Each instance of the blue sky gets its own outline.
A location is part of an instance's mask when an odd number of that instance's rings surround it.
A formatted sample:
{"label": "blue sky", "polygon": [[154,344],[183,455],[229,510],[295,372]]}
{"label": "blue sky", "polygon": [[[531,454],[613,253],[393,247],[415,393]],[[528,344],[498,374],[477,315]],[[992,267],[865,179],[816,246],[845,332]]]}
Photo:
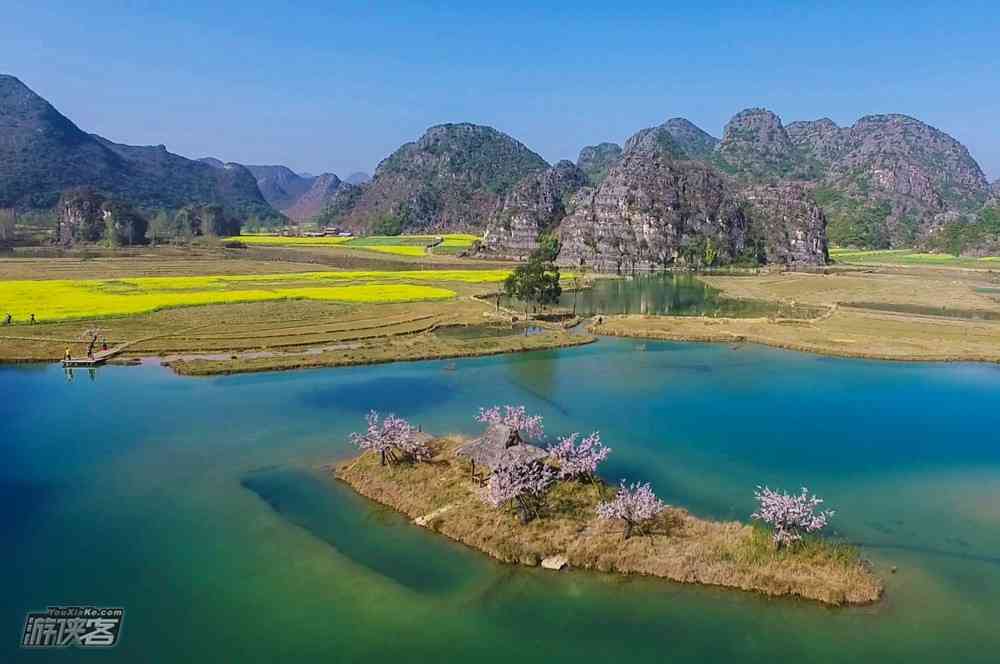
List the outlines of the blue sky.
{"label": "blue sky", "polygon": [[282,3],[220,2],[63,2],[6,0],[0,50],[0,71],[16,75],[84,129],[120,142],[165,145],[174,152],[193,157],[208,155],[245,163],[281,163],[310,172],[372,170],[381,158],[434,123],[467,121],[491,125],[516,137],[550,161],[575,157],[582,146],[606,140],[618,142],[640,128],[682,115],[718,137],[726,121],[742,107],[766,106],[788,121],[828,116],[843,126],[871,113],[900,112],[920,118],[963,141],[991,179],[1000,177],[1000,15],[994,2],[663,2],[464,2],[311,2]]}

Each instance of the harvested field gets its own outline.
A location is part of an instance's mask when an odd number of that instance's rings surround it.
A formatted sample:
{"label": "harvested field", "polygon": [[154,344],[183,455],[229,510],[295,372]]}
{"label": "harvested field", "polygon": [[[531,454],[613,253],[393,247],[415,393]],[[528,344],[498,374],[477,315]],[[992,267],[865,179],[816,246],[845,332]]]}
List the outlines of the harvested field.
{"label": "harvested field", "polygon": [[505,562],[535,566],[550,556],[564,556],[571,567],[611,572],[657,576],[681,582],[721,586],[777,596],[796,596],[834,605],[871,603],[881,597],[882,585],[852,546],[812,539],[795,548],[775,551],[766,531],[736,522],[713,522],[694,517],[681,507],[668,507],[648,533],[623,540],[622,525],[596,519],[595,506],[614,492],[608,486],[560,481],[548,492],[542,516],[524,525],[513,512],[491,508],[478,495],[482,490],[469,479],[467,465],[453,454],[461,440],[449,438],[434,441],[435,455],[430,463],[381,467],[375,454],[365,454],[336,466],[334,474],[361,494],[422,522],[429,528]]}

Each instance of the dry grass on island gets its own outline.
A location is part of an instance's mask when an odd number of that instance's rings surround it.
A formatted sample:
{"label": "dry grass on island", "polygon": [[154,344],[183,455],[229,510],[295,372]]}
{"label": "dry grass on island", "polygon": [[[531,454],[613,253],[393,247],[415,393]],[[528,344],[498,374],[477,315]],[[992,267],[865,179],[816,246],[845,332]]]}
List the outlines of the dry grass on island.
{"label": "dry grass on island", "polygon": [[696,518],[680,507],[669,507],[661,513],[647,533],[624,539],[622,526],[596,518],[596,504],[613,496],[614,488],[578,481],[559,481],[547,492],[541,515],[524,525],[513,511],[496,509],[485,503],[479,495],[484,490],[470,479],[468,462],[455,456],[462,439],[443,438],[432,441],[433,457],[426,463],[381,466],[378,455],[369,452],[334,467],[335,475],[360,494],[392,508],[446,536],[508,563],[538,565],[545,558],[562,555],[572,568],[662,577],[675,581],[728,587],[776,596],[796,596],[833,605],[872,603],[880,598],[883,586],[852,546],[811,538],[790,549],[776,550],[766,529],[735,522],[715,522]]}

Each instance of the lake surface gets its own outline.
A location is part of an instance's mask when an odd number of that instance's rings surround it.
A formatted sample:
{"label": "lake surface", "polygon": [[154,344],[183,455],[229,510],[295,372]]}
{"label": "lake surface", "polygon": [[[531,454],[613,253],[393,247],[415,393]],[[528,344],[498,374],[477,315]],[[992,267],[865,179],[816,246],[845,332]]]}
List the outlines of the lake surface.
{"label": "lake surface", "polygon": [[[1000,632],[1000,367],[974,364],[926,365],[832,359],[762,348],[607,340],[583,348],[486,358],[199,379],[177,377],[159,367],[108,367],[67,377],[59,366],[0,367],[2,437],[0,555],[0,661],[215,662],[700,662],[997,662]],[[344,440],[370,407],[394,411],[438,433],[478,431],[472,417],[480,405],[521,402],[544,414],[549,433],[599,429],[613,451],[604,475],[650,481],[664,499],[712,518],[748,518],[755,484],[815,490],[836,511],[836,533],[859,544],[887,581],[887,598],[878,606],[845,609],[662,581],[578,572],[560,573],[501,565],[407,523],[329,480],[314,468],[351,452]],[[18,651],[25,611],[71,603],[124,606],[122,642],[111,652]]]}
{"label": "lake surface", "polygon": [[586,316],[598,314],[614,315],[620,314],[674,315],[736,317],[760,317],[774,315],[792,318],[811,318],[821,313],[816,307],[798,306],[764,301],[728,298],[693,275],[660,272],[652,274],[612,279],[595,279],[591,287],[578,292],[568,291],[561,296],[559,306],[572,309],[575,302],[577,314]]}

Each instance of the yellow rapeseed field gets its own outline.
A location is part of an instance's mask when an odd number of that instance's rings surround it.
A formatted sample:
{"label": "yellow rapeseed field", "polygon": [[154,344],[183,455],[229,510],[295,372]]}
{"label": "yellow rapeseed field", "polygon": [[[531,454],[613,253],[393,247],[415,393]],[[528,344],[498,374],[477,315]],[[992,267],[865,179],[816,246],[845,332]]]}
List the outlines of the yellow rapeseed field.
{"label": "yellow rapeseed field", "polygon": [[435,242],[439,237],[443,240],[439,247],[453,249],[469,248],[479,238],[475,235],[455,233],[439,235],[362,236],[354,237],[304,237],[269,235],[243,235],[223,238],[227,241],[238,241],[245,244],[269,246],[339,246],[368,251],[414,257],[421,257],[427,254],[426,247]]}
{"label": "yellow rapeseed field", "polygon": [[197,276],[78,280],[16,280],[0,282],[0,316],[11,313],[16,322],[22,322],[33,312],[40,322],[72,319],[132,315],[172,307],[285,299],[308,299],[363,303],[392,303],[412,301],[449,299],[456,296],[455,291],[425,282],[494,283],[504,280],[508,273],[502,270],[442,270],[438,271],[388,271],[318,272],[260,275]]}

